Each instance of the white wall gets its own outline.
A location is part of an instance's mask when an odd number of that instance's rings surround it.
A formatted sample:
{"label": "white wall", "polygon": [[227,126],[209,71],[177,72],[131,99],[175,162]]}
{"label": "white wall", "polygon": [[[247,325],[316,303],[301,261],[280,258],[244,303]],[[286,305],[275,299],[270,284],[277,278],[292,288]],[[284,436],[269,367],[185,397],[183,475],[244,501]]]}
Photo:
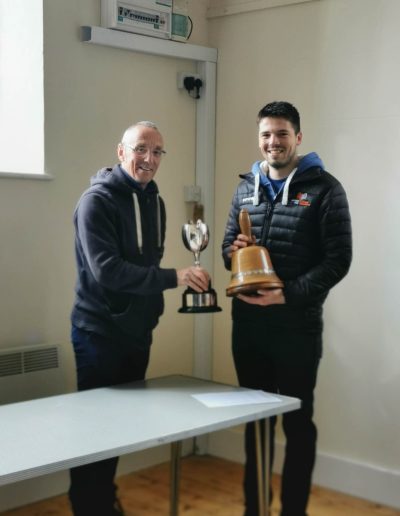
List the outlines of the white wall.
{"label": "white wall", "polygon": [[[209,44],[219,49],[217,110],[216,241],[221,242],[231,197],[238,180],[238,173],[249,170],[251,163],[258,159],[256,113],[266,102],[283,99],[293,102],[301,112],[304,137],[301,152],[318,151],[330,171],[340,179],[348,192],[354,227],[354,260],[350,273],[331,293],[325,308],[324,352],[316,395],[316,417],[319,428],[319,461],[315,481],[400,507],[398,488],[400,477],[400,413],[398,407],[400,350],[399,346],[400,322],[397,312],[400,248],[396,226],[400,209],[396,197],[400,181],[397,169],[400,128],[400,72],[398,64],[400,37],[398,26],[400,3],[396,0],[321,0],[295,5],[261,10],[210,19]],[[215,320],[214,359],[214,379],[224,381],[236,381],[231,357],[229,301],[224,300],[224,314]],[[217,246],[215,261],[216,288],[222,295],[229,281],[229,274],[224,271]]]}

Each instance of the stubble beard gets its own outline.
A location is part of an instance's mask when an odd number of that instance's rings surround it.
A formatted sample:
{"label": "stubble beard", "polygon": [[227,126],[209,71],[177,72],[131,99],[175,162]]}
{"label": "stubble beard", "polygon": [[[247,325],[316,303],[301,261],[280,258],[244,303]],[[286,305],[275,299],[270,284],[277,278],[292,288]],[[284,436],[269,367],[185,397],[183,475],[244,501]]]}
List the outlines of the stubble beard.
{"label": "stubble beard", "polygon": [[276,159],[270,158],[267,152],[266,162],[267,160],[268,165],[277,170],[279,170],[285,168],[292,163],[296,163],[296,153],[291,154],[293,155],[288,156],[285,160],[281,161]]}

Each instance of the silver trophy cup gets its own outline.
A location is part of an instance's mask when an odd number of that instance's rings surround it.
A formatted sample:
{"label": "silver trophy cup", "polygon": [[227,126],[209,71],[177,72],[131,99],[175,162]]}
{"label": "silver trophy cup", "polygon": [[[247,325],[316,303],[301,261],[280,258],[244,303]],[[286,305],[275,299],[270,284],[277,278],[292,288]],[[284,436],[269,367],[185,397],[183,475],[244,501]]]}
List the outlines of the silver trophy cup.
{"label": "silver trophy cup", "polygon": [[[218,312],[222,310],[217,303],[217,295],[214,289],[211,288],[211,280],[208,290],[200,293],[188,287],[182,295],[182,306],[178,311],[181,313],[203,313]],[[194,254],[194,266],[200,266],[200,253],[207,247],[209,240],[209,233],[208,226],[199,219],[196,223],[190,222],[182,226],[182,237],[185,247]]]}

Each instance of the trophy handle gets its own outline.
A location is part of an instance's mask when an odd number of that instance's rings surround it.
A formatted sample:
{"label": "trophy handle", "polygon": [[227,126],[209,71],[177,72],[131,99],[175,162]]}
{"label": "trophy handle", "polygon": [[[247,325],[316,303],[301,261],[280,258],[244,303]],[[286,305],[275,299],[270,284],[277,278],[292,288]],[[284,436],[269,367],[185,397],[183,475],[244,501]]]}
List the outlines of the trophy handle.
{"label": "trophy handle", "polygon": [[242,235],[243,234],[248,237],[250,241],[249,241],[248,245],[252,245],[251,224],[250,217],[247,209],[241,209],[240,213],[239,214],[239,224]]}

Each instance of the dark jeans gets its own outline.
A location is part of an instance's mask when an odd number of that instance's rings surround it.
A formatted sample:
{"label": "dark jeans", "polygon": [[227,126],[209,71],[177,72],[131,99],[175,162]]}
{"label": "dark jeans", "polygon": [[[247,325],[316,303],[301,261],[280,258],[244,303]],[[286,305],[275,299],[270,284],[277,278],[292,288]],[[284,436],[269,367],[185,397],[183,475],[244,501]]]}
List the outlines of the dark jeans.
{"label": "dark jeans", "polygon": [[[120,335],[110,339],[97,334],[73,327],[71,335],[74,348],[77,371],[78,391],[114,385],[144,379],[149,360],[151,335],[138,342],[131,338]],[[120,513],[115,511],[114,506],[116,499],[116,487],[114,483],[114,478],[118,462],[118,457],[105,460],[70,469],[70,483],[69,496],[74,516],[109,516]]]}
{"label": "dark jeans", "polygon": [[[313,413],[313,393],[316,382],[318,366],[321,354],[321,332],[316,332],[286,328],[271,328],[261,323],[247,322],[233,323],[232,348],[236,371],[240,385],[247,387],[299,398],[303,401],[301,409],[283,415],[283,428],[286,439],[285,459],[283,468],[281,492],[282,516],[305,516],[311,485],[311,478],[315,460],[317,431],[312,419]],[[258,506],[255,455],[254,423],[246,425],[245,440],[246,461],[245,466],[244,488],[246,507],[246,516],[258,516]],[[271,418],[270,445],[271,461],[272,468],[276,417]]]}

